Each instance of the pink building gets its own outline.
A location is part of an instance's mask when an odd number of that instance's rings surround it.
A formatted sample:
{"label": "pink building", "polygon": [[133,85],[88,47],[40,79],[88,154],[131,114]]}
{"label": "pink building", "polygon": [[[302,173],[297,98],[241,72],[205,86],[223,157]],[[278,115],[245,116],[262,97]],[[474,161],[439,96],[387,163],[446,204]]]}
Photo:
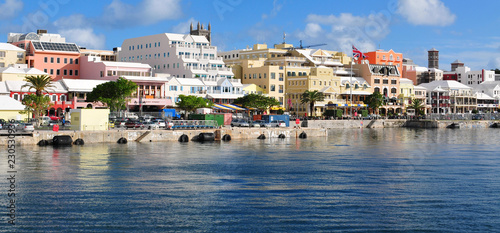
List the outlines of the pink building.
{"label": "pink building", "polygon": [[50,75],[53,80],[58,80],[62,78],[71,78],[78,79],[80,76],[80,66],[79,62],[80,54],[80,48],[74,43],[66,43],[65,39],[58,34],[49,34],[44,30],[38,30],[37,33],[18,34],[14,33],[9,34],[8,42],[21,48],[26,50],[26,54],[25,58],[29,68],[36,68]]}

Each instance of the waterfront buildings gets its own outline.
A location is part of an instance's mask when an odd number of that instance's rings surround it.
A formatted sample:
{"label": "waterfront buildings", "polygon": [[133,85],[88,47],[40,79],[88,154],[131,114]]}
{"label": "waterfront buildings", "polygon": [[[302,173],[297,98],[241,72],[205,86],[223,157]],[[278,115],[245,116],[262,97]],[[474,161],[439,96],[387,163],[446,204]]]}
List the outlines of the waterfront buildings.
{"label": "waterfront buildings", "polygon": [[[364,53],[366,57],[365,60],[367,60],[370,64],[387,65],[395,65],[401,75],[402,71],[403,65],[403,54],[401,53],[397,53],[392,50],[392,49],[388,51],[380,50],[378,50]],[[362,63],[363,60],[359,60],[357,64]]]}
{"label": "waterfront buildings", "polygon": [[427,92],[427,104],[431,105],[431,113],[443,113],[447,114],[452,113],[469,113],[473,110],[477,108],[477,98],[472,88],[456,81],[441,80],[439,81],[433,81],[435,82],[421,84],[420,87],[426,88]]}
{"label": "waterfront buildings", "polygon": [[58,34],[50,34],[45,30],[38,30],[37,33],[30,32],[25,34],[17,33],[10,33],[8,37],[8,42],[26,51],[25,62],[29,68],[36,68],[49,74],[53,80],[58,80],[62,78],[73,78],[78,79],[80,76],[80,67],[79,63],[80,53],[80,47],[73,43],[67,43],[65,38]]}
{"label": "waterfront buildings", "polygon": [[7,43],[0,43],[0,68],[3,68],[15,65],[16,64],[24,64],[25,60],[25,50],[11,44]]}

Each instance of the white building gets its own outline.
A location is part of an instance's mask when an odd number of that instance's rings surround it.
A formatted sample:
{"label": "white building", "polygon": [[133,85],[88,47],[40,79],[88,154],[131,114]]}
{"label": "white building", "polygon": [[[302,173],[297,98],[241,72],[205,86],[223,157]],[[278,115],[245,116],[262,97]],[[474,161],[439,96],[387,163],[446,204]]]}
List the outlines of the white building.
{"label": "white building", "polygon": [[188,35],[168,33],[159,34],[135,38],[125,40],[122,45],[121,50],[118,56],[118,60],[122,62],[136,62],[149,64],[156,72],[163,73],[168,73],[177,78],[193,78],[197,77],[208,78],[231,78],[234,76],[230,68],[226,67],[222,59],[217,56],[217,47],[211,45],[205,36]]}
{"label": "white building", "polygon": [[456,81],[450,80],[442,80],[429,83],[424,83],[418,86],[426,88],[427,92],[427,104],[432,106],[431,113],[470,113],[472,110],[477,109],[477,97],[475,96],[472,88]]}
{"label": "white building", "polygon": [[463,84],[468,85],[477,85],[483,82],[488,81],[495,81],[495,73],[494,71],[484,70],[484,69],[477,71],[471,71],[470,67],[464,66],[462,67],[457,67],[455,71],[457,75],[457,81]]}

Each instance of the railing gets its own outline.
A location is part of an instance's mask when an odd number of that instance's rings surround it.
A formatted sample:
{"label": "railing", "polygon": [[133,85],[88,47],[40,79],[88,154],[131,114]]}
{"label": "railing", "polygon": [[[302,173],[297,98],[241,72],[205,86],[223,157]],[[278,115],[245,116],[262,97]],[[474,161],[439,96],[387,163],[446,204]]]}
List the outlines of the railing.
{"label": "railing", "polygon": [[428,117],[432,120],[500,120],[500,113],[481,113],[477,114],[471,113],[467,113],[447,114],[437,114],[433,113],[435,114],[429,114]]}
{"label": "railing", "polygon": [[175,130],[178,129],[195,129],[214,128],[218,128],[218,123],[214,120],[171,120],[173,121],[169,121],[169,123],[172,123],[171,129]]}

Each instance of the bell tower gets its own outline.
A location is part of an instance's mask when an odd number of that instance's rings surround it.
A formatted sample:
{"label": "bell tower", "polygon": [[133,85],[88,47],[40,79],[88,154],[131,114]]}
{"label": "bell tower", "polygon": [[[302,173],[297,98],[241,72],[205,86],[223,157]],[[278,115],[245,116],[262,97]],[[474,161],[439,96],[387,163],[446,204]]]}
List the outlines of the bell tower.
{"label": "bell tower", "polygon": [[190,35],[192,35],[205,36],[211,45],[211,26],[210,22],[207,29],[205,29],[203,24],[200,25],[200,22],[198,22],[197,27],[196,29],[193,29],[193,25],[191,22],[190,29]]}

